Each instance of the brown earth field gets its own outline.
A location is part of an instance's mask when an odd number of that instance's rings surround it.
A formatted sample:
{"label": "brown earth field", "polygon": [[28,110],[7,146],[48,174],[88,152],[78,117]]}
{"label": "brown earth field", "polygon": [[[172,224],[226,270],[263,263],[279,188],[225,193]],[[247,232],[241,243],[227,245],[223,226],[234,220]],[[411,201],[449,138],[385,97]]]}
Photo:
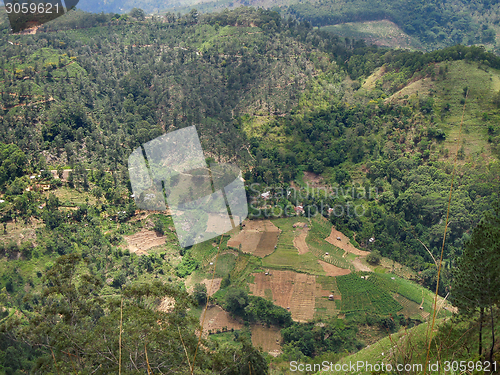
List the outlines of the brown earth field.
{"label": "brown earth field", "polygon": [[279,328],[274,326],[268,327],[258,324],[256,324],[251,327],[252,338],[251,338],[253,346],[257,348],[262,348],[262,351],[267,352],[274,356],[281,354],[281,345],[282,337]]}
{"label": "brown earth field", "polygon": [[340,276],[350,274],[351,271],[348,269],[344,269],[323,261],[318,259],[318,263],[321,265],[327,276]]}
{"label": "brown earth field", "polygon": [[275,226],[270,220],[248,220],[244,222],[243,223],[245,230],[254,230],[262,232],[266,231],[267,232],[280,232],[280,229]]}
{"label": "brown earth field", "polygon": [[231,317],[230,314],[218,306],[209,306],[207,309],[205,319],[203,323],[203,319],[204,313],[201,314],[200,319],[200,324],[203,324],[203,330],[205,332],[213,331],[211,332],[215,334],[215,331],[226,328],[229,330],[233,329],[238,330],[243,329],[243,324]]}
{"label": "brown earth field", "polygon": [[155,231],[150,231],[144,228],[139,232],[129,236],[123,236],[127,243],[130,251],[140,255],[146,254],[148,249],[165,244],[166,236],[162,236],[158,235]]}
{"label": "brown earth field", "polygon": [[[351,244],[349,238],[342,233],[338,231],[333,227],[330,236],[325,239],[326,241],[339,248],[347,252],[352,253],[356,255],[362,256],[366,256],[370,253],[367,251],[363,251],[358,249]],[[336,240],[338,236],[341,240]]]}
{"label": "brown earth field", "polygon": [[[219,290],[221,284],[222,278],[214,278],[212,284],[212,279],[204,279],[199,283],[205,285],[207,289],[207,293],[211,296]],[[192,286],[188,288],[188,293],[192,293],[194,289],[194,285],[192,285]]]}
{"label": "brown earth field", "polygon": [[231,247],[236,248],[240,247],[243,252],[252,254],[256,256],[263,257],[272,253],[274,250],[277,243],[280,230],[272,223],[268,220],[250,220],[243,223],[244,227],[237,235],[229,240],[227,244]]}
{"label": "brown earth field", "polygon": [[264,232],[261,237],[256,249],[253,254],[254,255],[260,257],[264,257],[271,254],[274,251],[278,241],[279,232]]}
{"label": "brown earth field", "polygon": [[266,298],[266,290],[271,290],[273,303],[290,311],[292,315],[292,319],[299,322],[306,322],[312,320],[315,311],[316,283],[316,276],[288,271],[283,271],[273,270],[267,275],[260,273],[254,273],[254,284],[249,284],[250,292],[254,295]]}
{"label": "brown earth field", "polygon": [[368,272],[372,272],[372,271],[368,266],[364,264],[360,261],[359,257],[356,258],[356,259],[352,261],[353,266],[355,267],[356,271]]}

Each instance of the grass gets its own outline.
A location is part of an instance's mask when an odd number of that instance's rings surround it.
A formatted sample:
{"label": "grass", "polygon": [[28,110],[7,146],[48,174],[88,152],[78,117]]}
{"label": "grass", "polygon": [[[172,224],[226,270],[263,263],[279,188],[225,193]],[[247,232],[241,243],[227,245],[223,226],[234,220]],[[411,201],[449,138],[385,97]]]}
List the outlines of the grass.
{"label": "grass", "polygon": [[[343,358],[338,363],[345,363],[361,361],[367,363],[374,364],[383,362],[386,363],[391,363],[390,358],[390,353],[396,349],[403,350],[403,346],[411,344],[415,353],[425,353],[426,347],[424,343],[427,330],[427,324],[423,324],[408,330],[402,330],[399,332],[390,336],[386,337],[354,354]],[[354,372],[354,374],[366,374],[372,372],[360,370],[362,371]],[[417,361],[413,360],[413,363],[418,363]]]}
{"label": "grass", "polygon": [[321,30],[326,31],[345,37],[352,39],[362,39],[366,40],[370,43],[395,48],[403,48],[413,50],[421,50],[425,48],[418,40],[408,35],[392,22],[387,20],[382,20],[380,21],[352,22],[334,25],[330,25],[321,27]]}
{"label": "grass", "polygon": [[318,264],[316,256],[310,252],[299,255],[297,250],[293,245],[293,240],[294,236],[293,229],[293,224],[304,219],[295,218],[293,219],[286,218],[284,219],[277,219],[272,221],[282,232],[279,238],[276,250],[270,255],[262,259],[262,266],[265,267],[277,269],[287,269],[305,273],[322,275],[324,272],[319,264]]}
{"label": "grass", "polygon": [[[324,240],[330,235],[332,226],[328,221],[319,216],[313,218],[311,228],[306,238],[306,242],[313,253],[320,259],[341,268],[355,270],[351,263],[355,258],[355,256],[348,257],[352,254],[348,254],[344,259],[344,251]],[[324,255],[328,252],[328,256]]]}
{"label": "grass", "polygon": [[[498,111],[492,103],[492,97],[500,88],[500,71],[487,67],[476,62],[454,61],[452,62],[443,62],[435,65],[435,71],[438,72],[439,68],[447,69],[444,80],[438,77],[434,81],[430,78],[426,78],[413,82],[394,94],[390,99],[406,100],[411,105],[416,105],[421,98],[431,96],[434,100],[433,111],[435,118],[435,126],[444,130],[446,136],[445,140],[437,143],[437,150],[433,151],[435,155],[440,147],[449,151],[449,155],[439,155],[439,160],[452,160],[457,150],[457,143],[463,108],[463,89],[468,86],[469,92],[464,117],[462,137],[466,157],[458,162],[463,164],[476,157],[487,160],[491,158],[490,148],[487,142],[487,128],[489,124],[495,124],[498,119]],[[449,105],[449,111],[441,110],[445,105]],[[486,119],[482,116],[487,113]],[[413,144],[411,139],[408,144]]]}
{"label": "grass", "polygon": [[69,188],[64,186],[52,191],[46,193],[47,199],[50,193],[52,193],[58,198],[62,207],[74,207],[85,204],[95,205],[97,202],[95,198],[87,192]]}
{"label": "grass", "polygon": [[237,256],[233,254],[222,254],[224,255],[220,255],[217,261],[217,265],[215,273],[215,277],[223,277],[230,273],[231,271],[234,267],[236,263]]}

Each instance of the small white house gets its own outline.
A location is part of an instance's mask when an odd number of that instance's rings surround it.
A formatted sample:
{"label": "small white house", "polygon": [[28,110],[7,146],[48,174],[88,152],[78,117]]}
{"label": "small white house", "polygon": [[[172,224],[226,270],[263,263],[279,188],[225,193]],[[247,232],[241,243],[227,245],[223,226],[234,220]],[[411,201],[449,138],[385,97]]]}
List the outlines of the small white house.
{"label": "small white house", "polygon": [[268,191],[266,192],[265,192],[261,194],[261,198],[266,199],[268,199],[270,195],[270,192]]}

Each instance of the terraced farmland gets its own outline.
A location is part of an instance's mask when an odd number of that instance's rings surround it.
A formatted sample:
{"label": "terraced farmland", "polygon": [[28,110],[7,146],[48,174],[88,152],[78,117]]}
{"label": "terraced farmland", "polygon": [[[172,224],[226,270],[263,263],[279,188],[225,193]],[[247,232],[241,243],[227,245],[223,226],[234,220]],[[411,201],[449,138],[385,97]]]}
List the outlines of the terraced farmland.
{"label": "terraced farmland", "polygon": [[385,290],[377,286],[376,284],[369,281],[373,274],[363,273],[353,273],[348,275],[337,277],[337,281],[342,297],[342,312],[346,314],[361,312],[369,312],[383,315],[394,314],[403,309],[403,306],[399,303]]}

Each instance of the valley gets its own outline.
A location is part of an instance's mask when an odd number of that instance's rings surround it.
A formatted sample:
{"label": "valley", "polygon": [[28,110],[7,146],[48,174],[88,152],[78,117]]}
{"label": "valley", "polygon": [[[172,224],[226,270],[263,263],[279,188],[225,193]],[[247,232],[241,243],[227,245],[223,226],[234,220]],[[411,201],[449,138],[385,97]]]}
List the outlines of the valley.
{"label": "valley", "polygon": [[[456,45],[446,38],[419,48],[419,38],[395,21],[341,19],[343,26],[318,17],[307,4],[293,4],[282,12],[296,12],[298,16],[285,18],[271,10],[243,7],[219,13],[147,16],[136,10],[127,14],[90,14],[77,11],[39,28],[36,34],[9,34],[5,14],[0,14],[0,181],[0,347],[0,373],[120,373],[287,374],[291,360],[336,362],[371,357],[385,361],[422,360],[429,339],[441,350],[430,350],[430,358],[498,359],[498,269],[500,166],[500,58],[483,47]],[[248,218],[231,231],[192,246],[181,247],[171,211],[141,211],[132,190],[128,161],[129,154],[160,135],[195,125],[207,165],[233,163],[240,168],[248,205]],[[358,39],[365,33],[377,33],[391,46],[429,50],[425,53],[370,45]],[[482,31],[471,27],[469,38],[485,38],[491,19]],[[316,8],[331,11],[336,6],[322,1]],[[434,310],[437,320],[431,333],[423,334],[433,323]],[[215,219],[207,230],[217,232]],[[180,190],[189,190],[187,179]]]}

